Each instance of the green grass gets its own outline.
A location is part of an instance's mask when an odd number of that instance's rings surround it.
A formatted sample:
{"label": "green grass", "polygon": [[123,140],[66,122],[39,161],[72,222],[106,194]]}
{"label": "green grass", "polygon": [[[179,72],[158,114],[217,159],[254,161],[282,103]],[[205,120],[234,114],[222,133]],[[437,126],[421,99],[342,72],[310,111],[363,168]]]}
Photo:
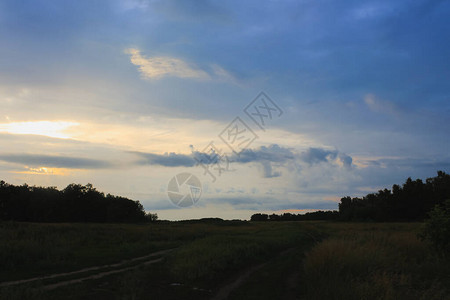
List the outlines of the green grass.
{"label": "green grass", "polygon": [[305,243],[311,242],[311,238],[305,233],[307,229],[303,224],[291,222],[277,224],[261,223],[253,224],[244,228],[234,227],[229,228],[225,231],[215,233],[194,241],[181,247],[170,257],[169,264],[171,271],[178,280],[190,282],[201,282],[209,284],[225,278],[229,275],[245,267],[265,260],[275,255],[282,250],[292,246],[302,241]]}
{"label": "green grass", "polygon": [[71,271],[91,266],[113,263],[125,259],[147,254],[154,251],[178,246],[185,241],[203,235],[202,231],[180,230],[176,226],[168,225],[164,226],[109,224],[41,224],[4,222],[0,224],[0,281],[9,281],[54,273]]}
{"label": "green grass", "polygon": [[301,266],[305,250],[311,247],[309,243],[299,243],[298,245],[278,255],[264,264],[239,287],[230,294],[229,299],[293,299],[296,295],[300,293],[300,286],[297,281],[301,271]]}

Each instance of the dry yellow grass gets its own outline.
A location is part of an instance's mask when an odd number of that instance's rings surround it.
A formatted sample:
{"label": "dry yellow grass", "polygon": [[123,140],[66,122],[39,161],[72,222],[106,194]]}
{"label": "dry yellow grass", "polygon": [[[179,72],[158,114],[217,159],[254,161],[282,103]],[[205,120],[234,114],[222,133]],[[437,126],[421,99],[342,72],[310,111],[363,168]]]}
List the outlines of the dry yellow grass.
{"label": "dry yellow grass", "polygon": [[419,224],[330,224],[331,228],[325,228],[332,234],[329,238],[318,244],[305,257],[303,285],[306,299],[448,299],[449,270],[449,262],[435,253],[429,245],[419,239],[417,235]]}

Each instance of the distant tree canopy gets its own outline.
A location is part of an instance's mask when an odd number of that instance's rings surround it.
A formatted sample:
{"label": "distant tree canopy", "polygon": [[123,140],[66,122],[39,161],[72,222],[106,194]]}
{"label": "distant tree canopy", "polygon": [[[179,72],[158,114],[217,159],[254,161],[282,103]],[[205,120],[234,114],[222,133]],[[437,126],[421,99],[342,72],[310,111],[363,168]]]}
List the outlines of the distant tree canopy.
{"label": "distant tree canopy", "polygon": [[258,213],[251,216],[251,221],[295,221],[318,220],[336,220],[339,216],[338,211],[317,211],[315,212],[309,212],[305,214],[298,214],[284,213],[279,215],[275,214],[270,214],[272,215]]}
{"label": "distant tree canopy", "polygon": [[446,200],[450,198],[450,175],[442,171],[438,171],[436,177],[428,178],[424,183],[421,179],[413,180],[409,177],[402,186],[397,185],[393,185],[392,190],[385,189],[377,192],[369,194],[361,198],[358,197],[352,198],[348,196],[341,198],[339,205],[339,211],[320,211],[298,215],[287,213],[280,215],[273,214],[271,215],[258,213],[251,216],[251,221],[291,221],[314,220],[330,220],[357,221],[421,221],[425,219],[429,213],[436,205],[443,207]]}
{"label": "distant tree canopy", "polygon": [[425,183],[421,179],[413,180],[409,177],[403,185],[404,186],[393,185],[392,190],[385,189],[377,192],[369,194],[361,198],[357,198],[346,197],[342,198],[339,207],[340,219],[348,221],[370,220],[377,221],[419,221],[425,219],[427,215],[435,205],[442,205],[446,199],[450,199],[450,175],[438,170],[436,177],[428,178]]}
{"label": "distant tree canopy", "polygon": [[122,197],[115,196],[97,191],[91,184],[84,185],[76,184],[70,184],[64,190],[59,190],[55,187],[40,187],[24,185],[18,186],[12,185],[0,180],[0,220],[7,220],[37,222],[130,222],[153,221],[157,219],[156,214],[146,214],[142,205],[138,202]]}

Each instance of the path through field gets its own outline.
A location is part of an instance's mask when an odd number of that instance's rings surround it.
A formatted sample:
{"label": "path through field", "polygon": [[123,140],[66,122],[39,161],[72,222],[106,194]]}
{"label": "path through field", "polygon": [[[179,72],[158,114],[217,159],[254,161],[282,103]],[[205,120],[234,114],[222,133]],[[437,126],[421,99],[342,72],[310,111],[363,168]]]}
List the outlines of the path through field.
{"label": "path through field", "polygon": [[247,270],[234,279],[234,281],[222,287],[212,299],[213,300],[220,300],[227,299],[230,293],[236,289],[244,283],[250,275],[251,276],[255,272],[265,266],[268,263],[262,263]]}
{"label": "path through field", "polygon": [[44,282],[43,288],[46,290],[51,290],[59,287],[81,282],[87,280],[98,279],[110,275],[125,272],[139,267],[143,265],[147,265],[159,262],[164,258],[162,257],[149,260],[149,259],[166,254],[175,249],[176,248],[163,250],[139,257],[122,261],[118,263],[91,267],[75,271],[42,276],[27,279],[0,283],[0,287],[3,287],[39,281],[49,281],[47,280],[57,281],[56,283],[46,284]]}
{"label": "path through field", "polygon": [[[276,258],[271,259],[273,260],[268,261],[252,267],[245,271],[239,275],[230,283],[220,288],[216,294],[211,300],[219,300],[228,299],[229,295],[243,284],[244,284],[249,277],[253,275],[258,271],[263,268]],[[293,251],[296,248],[289,248],[279,253],[277,257],[285,255]],[[293,280],[290,277],[289,280]]]}

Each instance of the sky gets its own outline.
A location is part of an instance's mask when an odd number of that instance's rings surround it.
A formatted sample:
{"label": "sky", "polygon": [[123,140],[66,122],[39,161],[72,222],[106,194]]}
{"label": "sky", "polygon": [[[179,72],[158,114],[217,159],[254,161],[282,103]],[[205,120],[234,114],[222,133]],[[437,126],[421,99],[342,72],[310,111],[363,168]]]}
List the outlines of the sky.
{"label": "sky", "polygon": [[[100,191],[139,200],[147,211],[157,213],[160,219],[174,220],[207,217],[248,220],[253,213],[300,213],[321,209],[337,209],[341,196],[360,196],[402,183],[409,177],[424,179],[435,176],[438,170],[450,171],[450,1],[291,1],[126,0],[90,1],[32,1],[0,0],[0,179],[12,184],[64,187],[71,183],[92,184]],[[168,196],[169,182],[184,172],[198,179],[194,205],[180,207]],[[179,193],[191,194],[193,185],[180,183]]]}

